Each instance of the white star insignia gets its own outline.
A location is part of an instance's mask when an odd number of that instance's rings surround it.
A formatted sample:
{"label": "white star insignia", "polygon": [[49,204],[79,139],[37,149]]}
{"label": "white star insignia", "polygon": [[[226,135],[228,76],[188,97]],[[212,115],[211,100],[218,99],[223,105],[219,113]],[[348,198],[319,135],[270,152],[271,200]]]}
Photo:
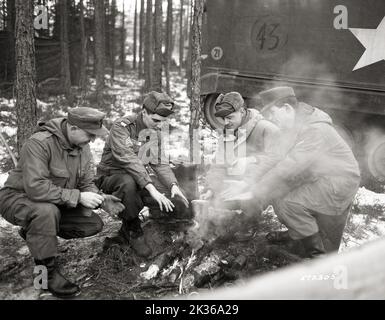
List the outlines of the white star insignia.
{"label": "white star insignia", "polygon": [[371,29],[349,28],[349,29],[353,34],[361,43],[366,49],[360,59],[355,66],[353,70],[354,71],[385,59],[385,16],[379,25],[376,29]]}

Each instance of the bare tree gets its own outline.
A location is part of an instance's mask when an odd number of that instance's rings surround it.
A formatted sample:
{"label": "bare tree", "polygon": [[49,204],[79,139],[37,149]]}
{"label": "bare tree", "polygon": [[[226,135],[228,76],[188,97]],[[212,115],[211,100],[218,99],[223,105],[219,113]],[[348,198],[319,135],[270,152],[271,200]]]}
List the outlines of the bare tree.
{"label": "bare tree", "polygon": [[134,20],[134,28],[133,51],[133,69],[135,70],[137,66],[137,0],[135,0]]}
{"label": "bare tree", "polygon": [[187,36],[188,34],[188,40],[189,46],[188,44],[187,63],[186,67],[187,87],[187,94],[190,98],[191,97],[191,93],[192,83],[191,85],[192,77],[192,68],[191,70],[192,64],[192,36],[193,32],[191,29],[193,28],[189,25],[195,23],[193,22],[194,16],[193,18],[194,11],[192,8],[195,4],[194,0],[188,0],[189,6],[188,4],[189,9],[187,28],[186,28],[188,31]]}
{"label": "bare tree", "polygon": [[123,71],[124,72],[125,72],[126,64],[126,60],[125,45],[126,39],[125,20],[125,5],[123,0],[122,18],[122,22],[121,31],[120,36],[121,34],[120,43],[120,50],[121,48],[120,57],[120,65]]}
{"label": "bare tree", "polygon": [[172,0],[168,0],[167,15],[166,35],[165,56],[165,63],[166,85],[166,91],[169,95],[170,93],[170,68],[172,56],[173,42],[173,34],[172,36],[173,28],[173,2]]}
{"label": "bare tree", "polygon": [[116,0],[112,0],[111,5],[111,13],[110,18],[111,16],[110,31],[110,41],[109,45],[110,49],[110,55],[111,75],[111,81],[113,81],[115,76],[115,35],[116,15]]}
{"label": "bare tree", "polygon": [[68,0],[59,0],[60,12],[60,37],[61,59],[61,83],[64,89],[65,94],[67,101],[71,104],[73,103],[73,99],[71,91],[71,83],[70,60],[69,51],[68,28],[68,7],[69,3]]}
{"label": "bare tree", "polygon": [[96,96],[98,105],[102,104],[104,86],[105,86],[104,78],[105,72],[105,43],[104,20],[105,14],[104,1],[100,0],[94,0],[95,12],[95,54],[96,88]]}
{"label": "bare tree", "polygon": [[[8,57],[7,62],[8,60],[7,73],[7,80],[9,81],[13,81],[15,74],[15,40],[14,36],[8,36]],[[15,1],[13,0],[7,0],[7,25],[6,23],[8,34],[10,35],[14,35],[15,29],[14,31],[15,25]]]}
{"label": "bare tree", "polygon": [[25,140],[32,134],[37,122],[36,82],[35,51],[33,20],[33,0],[16,0],[16,23],[15,27],[16,37],[15,51],[16,55],[16,110],[18,131],[17,132],[17,146],[19,153]]}
{"label": "bare tree", "polygon": [[152,87],[153,81],[153,61],[152,63],[153,55],[152,45],[153,39],[153,29],[152,24],[153,19],[152,14],[152,0],[147,0],[146,20],[145,35],[144,59],[144,65],[145,79],[144,90],[145,92],[149,91]]}
{"label": "bare tree", "polygon": [[191,102],[190,107],[191,115],[189,131],[190,133],[190,146],[193,146],[193,130],[198,127],[199,122],[200,106],[200,85],[201,63],[201,49],[202,37],[201,33],[203,16],[204,0],[195,0],[194,5],[192,25],[191,36],[192,41],[191,50],[191,68],[192,72],[191,83]]}
{"label": "bare tree", "polygon": [[181,76],[182,72],[184,57],[184,33],[183,26],[184,6],[184,0],[180,0],[180,6],[179,25],[179,73]]}
{"label": "bare tree", "polygon": [[162,90],[162,36],[163,32],[162,25],[162,0],[155,0],[155,14],[154,33],[155,37],[154,56],[154,77],[153,90],[160,91]]}
{"label": "bare tree", "polygon": [[141,4],[139,22],[139,77],[143,78],[142,77],[144,76],[143,60],[143,56],[144,36],[144,21],[145,17],[144,12],[144,0],[141,0]]}
{"label": "bare tree", "polygon": [[84,12],[84,5],[83,0],[80,0],[79,5],[80,28],[81,52],[80,73],[80,78],[79,85],[81,89],[81,92],[82,100],[84,96],[87,88],[87,77],[86,73],[87,63],[87,40],[85,31]]}

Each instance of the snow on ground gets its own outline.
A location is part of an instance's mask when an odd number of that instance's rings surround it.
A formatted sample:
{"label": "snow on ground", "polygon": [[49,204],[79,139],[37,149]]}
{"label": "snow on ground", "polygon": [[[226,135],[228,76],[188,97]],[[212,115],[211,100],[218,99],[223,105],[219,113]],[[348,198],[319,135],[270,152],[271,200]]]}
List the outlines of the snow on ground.
{"label": "snow on ground", "polygon": [[372,241],[385,236],[385,194],[379,194],[366,189],[365,187],[361,187],[358,191],[356,195],[351,213],[346,226],[340,251],[344,251],[360,245],[366,242]]}
{"label": "snow on ground", "polygon": [[[357,193],[352,212],[346,226],[340,251],[345,251],[369,241],[385,236],[385,194],[375,193],[363,187]],[[171,96],[175,101],[177,106],[177,112],[170,121],[171,131],[169,137],[169,144],[167,151],[171,159],[186,159],[189,154],[189,142],[188,127],[190,114],[189,105],[190,101],[186,93],[186,80],[177,73],[172,71],[171,75],[172,79]],[[106,91],[108,102],[106,107],[108,120],[113,121],[120,117],[132,114],[142,106],[143,96],[140,89],[144,80],[138,79],[135,73],[131,72],[125,75],[118,74],[115,80]],[[8,139],[14,139],[16,134],[14,109],[14,100],[0,99],[0,129]],[[213,131],[206,125],[202,124],[199,129],[198,140],[204,162],[210,164],[217,144],[217,133]],[[18,259],[27,255],[28,250],[17,234],[18,227],[11,225],[0,217],[0,238],[16,241],[19,247],[12,246],[17,252]],[[65,109],[63,102],[64,96],[50,97],[45,101],[38,101],[39,107],[48,114],[64,115]],[[98,138],[90,144],[96,165],[100,161],[105,140]],[[0,163],[9,156],[4,147],[0,144]],[[0,170],[0,189],[9,175]],[[105,224],[109,229],[113,223],[109,219]],[[271,209],[267,214],[275,216]],[[26,292],[26,297],[33,297],[30,293]],[[66,246],[76,242],[65,242]],[[91,79],[91,85],[95,85],[94,79]],[[5,248],[11,248],[8,244]],[[108,229],[104,233],[107,235]]]}
{"label": "snow on ground", "polygon": [[379,194],[369,190],[364,187],[363,187],[361,188],[360,188],[357,194],[355,199],[356,203],[362,206],[363,205],[375,205],[373,204],[381,205],[385,207],[385,194]]}
{"label": "snow on ground", "polygon": [[8,177],[8,173],[0,173],[0,188],[3,187],[4,184]]}

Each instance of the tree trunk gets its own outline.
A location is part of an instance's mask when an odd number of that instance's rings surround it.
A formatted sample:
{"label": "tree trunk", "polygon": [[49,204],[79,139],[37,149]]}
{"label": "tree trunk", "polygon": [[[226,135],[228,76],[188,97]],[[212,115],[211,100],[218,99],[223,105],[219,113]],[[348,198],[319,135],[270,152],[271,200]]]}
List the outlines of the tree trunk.
{"label": "tree trunk", "polygon": [[84,13],[84,7],[83,0],[80,0],[79,6],[80,20],[80,28],[81,52],[80,73],[80,79],[79,84],[81,91],[81,96],[83,101],[83,99],[87,89],[87,73],[86,75],[87,69],[86,71],[87,65],[87,40],[85,32]]}
{"label": "tree trunk", "polygon": [[111,7],[111,16],[110,35],[110,54],[111,74],[111,81],[114,81],[115,73],[115,35],[116,15],[116,0],[112,0]]}
{"label": "tree trunk", "polygon": [[60,37],[61,59],[61,81],[67,101],[71,104],[73,103],[73,99],[71,91],[71,84],[70,61],[69,51],[68,28],[68,0],[59,0],[60,10]]}
{"label": "tree trunk", "polygon": [[152,89],[153,79],[153,60],[152,62],[153,57],[152,46],[153,39],[152,20],[153,22],[152,15],[152,0],[147,0],[146,21],[145,36],[144,59],[145,81],[144,87],[144,91],[147,92]]}
{"label": "tree trunk", "polygon": [[[195,0],[194,3],[193,17],[191,35],[192,42],[191,49],[191,68],[192,72],[191,83],[191,102],[190,107],[191,115],[189,131],[190,135],[190,144],[192,152],[197,152],[196,150],[192,150],[193,142],[193,130],[197,128],[199,123],[200,105],[200,85],[201,63],[201,45],[202,41],[201,34],[204,4],[204,0]],[[190,154],[190,159],[193,160],[193,154]]]}
{"label": "tree trunk", "polygon": [[184,34],[183,25],[184,7],[183,9],[184,4],[184,0],[180,0],[180,7],[179,26],[179,71],[180,76],[182,73],[183,64],[184,60]]}
{"label": "tree trunk", "polygon": [[144,21],[145,17],[144,12],[144,0],[141,0],[141,4],[139,22],[139,77],[142,78],[143,78],[144,74],[143,61],[143,56],[144,36]]}
{"label": "tree trunk", "polygon": [[121,33],[120,46],[121,51],[120,54],[120,65],[122,69],[123,73],[125,73],[126,63],[125,44],[126,39],[125,20],[125,7],[124,2],[123,0],[122,19]]}
{"label": "tree trunk", "polygon": [[6,78],[7,82],[11,82],[14,80],[15,76],[15,36],[15,1],[13,0],[7,0],[7,21],[8,43],[8,47],[7,72],[7,76]]}
{"label": "tree trunk", "polygon": [[158,92],[162,91],[162,36],[163,32],[162,25],[163,25],[162,20],[162,0],[155,0],[155,17],[154,32],[155,36],[154,57],[154,77],[153,90],[158,91]]}
{"label": "tree trunk", "polygon": [[165,63],[166,85],[166,91],[169,95],[170,93],[170,68],[172,56],[173,42],[173,5],[172,0],[168,0],[167,15],[166,39],[165,56]]}
{"label": "tree trunk", "polygon": [[19,152],[26,139],[30,137],[37,123],[36,81],[35,54],[34,34],[33,23],[33,0],[16,0],[16,24],[15,28],[16,36],[16,41],[15,50],[17,59],[16,70],[16,105],[17,125],[18,129],[17,134],[17,147]]}
{"label": "tree trunk", "polygon": [[101,106],[103,101],[103,92],[105,84],[104,80],[105,70],[105,42],[104,19],[105,15],[104,2],[103,0],[94,0],[95,12],[95,60],[96,82],[96,96],[98,105]]}
{"label": "tree trunk", "polygon": [[136,70],[137,66],[137,0],[135,0],[135,4],[134,21],[134,33],[133,38],[134,36],[133,43],[133,69]]}
{"label": "tree trunk", "polygon": [[[111,62],[111,58],[110,37],[110,5],[109,0],[104,0],[104,29],[105,35],[104,41],[105,49],[105,67],[111,67],[110,62]],[[99,0],[102,1],[103,1],[103,0]]]}
{"label": "tree trunk", "polygon": [[194,0],[189,0],[189,13],[187,26],[188,28],[188,38],[189,42],[187,57],[186,73],[187,81],[187,94],[191,99],[191,91],[192,83],[191,85],[192,77],[192,68],[191,70],[192,64],[192,36],[193,30],[192,32],[193,16],[194,11],[193,13],[192,7],[195,3]]}

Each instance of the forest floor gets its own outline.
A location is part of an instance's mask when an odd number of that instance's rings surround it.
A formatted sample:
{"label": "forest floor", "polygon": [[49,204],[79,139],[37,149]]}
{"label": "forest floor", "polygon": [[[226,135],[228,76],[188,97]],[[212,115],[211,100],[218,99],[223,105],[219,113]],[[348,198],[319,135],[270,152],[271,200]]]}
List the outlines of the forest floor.
{"label": "forest floor", "polygon": [[[80,284],[83,293],[77,299],[142,299],[194,295],[223,286],[231,286],[246,282],[249,277],[277,270],[302,260],[292,252],[297,252],[295,243],[287,246],[269,245],[265,239],[267,231],[284,228],[275,217],[273,209],[269,207],[262,214],[249,218],[239,211],[219,212],[215,219],[206,225],[204,234],[197,232],[200,226],[188,220],[178,219],[174,217],[156,218],[146,214],[142,218],[147,239],[153,249],[153,255],[146,261],[135,255],[129,248],[124,250],[113,246],[106,250],[103,248],[104,239],[114,234],[120,228],[120,222],[100,209],[99,213],[105,224],[103,231],[95,236],[84,239],[63,240],[59,238],[59,259],[63,272],[72,280]],[[35,289],[33,285],[34,271],[34,264],[25,243],[18,234],[19,227],[13,226],[0,217],[0,299],[55,299],[52,295]],[[352,250],[357,246],[385,235],[385,194],[373,192],[361,186],[357,194],[351,215],[346,226],[340,251]],[[133,113],[140,107],[142,100],[141,89],[142,83],[132,71],[124,75],[118,74],[113,84],[108,85],[105,97],[105,110],[107,114],[107,125],[119,117]],[[176,73],[172,73],[171,94],[181,109],[171,121],[172,131],[169,150],[170,157],[180,164],[188,155],[187,137],[189,117],[189,100],[186,94],[186,80]],[[15,146],[16,124],[13,99],[0,98],[0,128],[11,148]],[[66,114],[67,107],[63,96],[54,96],[42,95],[39,101],[39,110],[42,120]],[[206,152],[204,159],[209,162],[215,147],[215,134],[204,124],[200,134],[200,142],[205,145]],[[12,162],[4,146],[0,144],[0,188],[4,183],[8,172],[12,167]],[[104,143],[100,138],[91,144],[96,164],[100,158]],[[91,81],[91,94],[95,83]]]}

